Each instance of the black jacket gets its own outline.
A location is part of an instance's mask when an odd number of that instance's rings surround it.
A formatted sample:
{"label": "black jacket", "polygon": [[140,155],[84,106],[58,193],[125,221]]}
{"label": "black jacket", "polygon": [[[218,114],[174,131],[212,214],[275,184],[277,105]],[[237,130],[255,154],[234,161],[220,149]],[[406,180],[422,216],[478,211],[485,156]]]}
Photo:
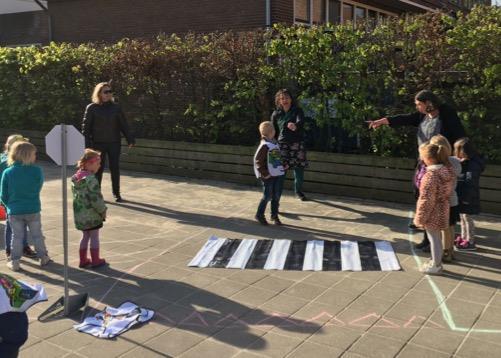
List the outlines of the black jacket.
{"label": "black jacket", "polygon": [[134,138],[131,134],[124,114],[120,106],[112,102],[107,102],[101,105],[92,103],[87,106],[85,111],[82,126],[82,132],[85,138],[86,143],[86,147],[91,147],[96,143],[112,143],[121,142],[121,132],[125,136],[129,144],[134,144],[135,142]]}
{"label": "black jacket", "polygon": [[[439,113],[441,124],[442,122],[440,135],[441,134],[446,138],[452,146],[459,139],[466,136],[464,128],[455,110],[447,104],[443,104],[439,106]],[[411,126],[418,127],[420,123],[424,120],[426,115],[419,112],[416,113],[399,115],[388,117],[387,116],[390,126]]]}
{"label": "black jacket", "polygon": [[271,122],[273,123],[276,133],[276,137],[279,142],[294,143],[302,142],[304,139],[304,113],[302,109],[295,106],[292,106],[289,111],[291,114],[291,119],[286,123],[294,123],[297,127],[296,131],[292,131],[285,125],[282,131],[280,131],[279,124],[279,118],[286,115],[284,111],[280,109],[274,111],[271,116]]}
{"label": "black jacket", "polygon": [[459,200],[459,207],[460,213],[475,215],[480,213],[480,185],[479,181],[481,173],[485,170],[485,159],[479,156],[476,156],[471,159],[462,162],[462,173],[458,176],[457,188],[456,188]]}

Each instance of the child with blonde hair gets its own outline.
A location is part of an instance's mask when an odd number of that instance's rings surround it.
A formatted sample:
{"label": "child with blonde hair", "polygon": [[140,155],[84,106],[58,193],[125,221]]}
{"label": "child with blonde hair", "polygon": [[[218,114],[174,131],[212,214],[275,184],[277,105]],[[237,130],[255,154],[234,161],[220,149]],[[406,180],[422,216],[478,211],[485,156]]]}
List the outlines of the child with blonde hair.
{"label": "child with blonde hair", "polygon": [[[20,141],[24,141],[28,142],[30,139],[26,138],[19,134],[13,134],[8,137],[4,146],[4,151],[0,155],[0,180],[4,171],[8,166],[8,154],[14,143]],[[4,233],[5,246],[7,261],[11,260],[10,259],[11,251],[12,233],[12,229],[8,218],[7,216],[6,223]],[[27,231],[24,237],[25,237],[23,244],[23,256],[30,258],[36,258],[36,254],[31,248],[28,244],[27,237]]]}
{"label": "child with blonde hair", "polygon": [[[100,185],[96,176],[101,164],[101,153],[91,149],[86,149],[82,157],[77,164],[78,169],[76,173],[72,178],[73,208],[75,225],[77,229],[82,231],[83,234],[80,243],[79,254],[80,260],[79,267],[84,268],[89,266],[96,268],[105,265],[106,261],[100,257],[99,231],[103,226],[106,216],[107,209],[102,195]],[[91,260],[88,259],[87,253],[89,246],[90,241],[90,250]]]}
{"label": "child with blonde hair", "polygon": [[442,271],[442,255],[443,251],[441,235],[441,231],[449,228],[449,216],[450,208],[449,199],[453,191],[454,175],[449,163],[449,154],[444,146],[435,144],[425,143],[419,147],[420,157],[426,166],[426,172],[421,181],[419,191],[419,198],[416,205],[416,214],[414,220],[414,224],[418,227],[423,227],[426,231],[430,242],[431,254],[431,260],[420,268],[420,271],[427,274],[440,274]]}
{"label": "child with blonde hair", "polygon": [[26,226],[28,227],[37,252],[37,255],[40,259],[40,265],[45,266],[50,262],[50,258],[48,257],[41,225],[41,209],[40,192],[44,182],[42,169],[34,164],[36,160],[36,148],[33,144],[23,141],[15,142],[9,152],[8,165],[10,166],[4,172],[1,180],[0,199],[7,209],[12,230],[11,261],[7,261],[8,268],[17,272],[20,268],[20,261],[23,249],[23,242],[26,236]]}
{"label": "child with blonde hair", "polygon": [[282,192],[282,184],[281,177],[285,174],[285,170],[283,164],[278,143],[275,139],[275,130],[271,121],[265,121],[260,124],[259,129],[261,140],[260,144],[256,151],[254,158],[254,169],[256,177],[261,179],[263,187],[263,196],[258,206],[257,212],[255,216],[256,220],[263,225],[267,225],[268,223],[265,217],[267,203],[271,200],[271,218],[276,225],[282,225],[278,215],[279,203]]}
{"label": "child with blonde hair", "polygon": [[447,152],[448,156],[449,165],[455,175],[453,183],[453,190],[449,200],[450,207],[449,222],[449,227],[442,231],[443,247],[444,248],[442,261],[446,262],[451,262],[454,257],[454,244],[455,226],[459,219],[459,206],[458,197],[456,191],[457,179],[461,173],[461,163],[459,159],[452,155],[452,147],[448,140],[443,135],[435,135],[430,140],[430,144],[442,145]]}
{"label": "child with blonde hair", "polygon": [[479,181],[481,173],[485,170],[485,161],[483,157],[479,155],[469,139],[465,137],[455,142],[454,147],[454,153],[461,162],[462,169],[459,177],[457,190],[459,198],[459,207],[461,226],[461,233],[455,242],[457,251],[472,251],[476,250],[475,237],[475,226],[473,216],[480,214],[480,185]]}

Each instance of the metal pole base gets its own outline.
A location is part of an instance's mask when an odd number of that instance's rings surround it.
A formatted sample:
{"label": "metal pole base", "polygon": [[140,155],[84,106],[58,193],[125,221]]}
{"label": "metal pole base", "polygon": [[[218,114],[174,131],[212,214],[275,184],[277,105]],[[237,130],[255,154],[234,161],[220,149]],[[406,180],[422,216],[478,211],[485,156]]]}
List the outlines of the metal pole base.
{"label": "metal pole base", "polygon": [[[89,297],[87,293],[75,295],[68,297],[68,306],[65,311],[64,298],[65,296],[61,297],[48,308],[38,317],[38,321],[43,322],[47,322],[72,316],[83,308],[82,313],[80,317],[80,321],[82,321],[86,312],[88,305]],[[67,314],[64,314],[66,310]]]}

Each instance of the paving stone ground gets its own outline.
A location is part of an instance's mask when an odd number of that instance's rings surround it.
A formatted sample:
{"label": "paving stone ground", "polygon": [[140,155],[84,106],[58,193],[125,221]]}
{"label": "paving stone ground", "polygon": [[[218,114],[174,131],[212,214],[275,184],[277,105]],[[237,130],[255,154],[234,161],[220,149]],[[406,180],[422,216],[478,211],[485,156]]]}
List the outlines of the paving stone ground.
{"label": "paving stone ground", "polygon": [[[44,234],[54,263],[42,270],[32,261],[23,259],[21,272],[14,276],[30,282],[44,283],[50,302],[38,304],[29,310],[30,322],[29,340],[23,348],[20,357],[206,357],[454,357],[501,358],[501,219],[494,216],[480,216],[478,222],[478,253],[458,253],[456,263],[445,265],[446,275],[430,278],[417,272],[416,259],[426,259],[426,254],[412,255],[409,240],[420,240],[419,234],[409,235],[407,228],[410,206],[312,194],[312,201],[302,203],[286,192],[281,205],[285,227],[261,227],[252,220],[260,195],[258,189],[225,183],[127,172],[121,177],[125,204],[109,203],[109,217],[101,234],[103,255],[112,265],[94,271],[78,269],[78,243],[80,236],[70,219],[70,287],[72,292],[89,292],[92,307],[98,309],[130,300],[157,311],[153,321],[137,329],[133,329],[114,340],[101,340],[72,330],[73,320],[66,319],[49,323],[39,323],[35,318],[62,294],[61,187],[56,166],[44,164],[47,179],[42,193]],[[399,272],[309,272],[209,269],[190,268],[186,266],[210,235],[234,238],[345,239],[379,239],[392,241],[403,269]],[[111,200],[109,177],[105,176],[103,191],[106,199]],[[6,272],[5,261],[2,254],[0,266]]]}

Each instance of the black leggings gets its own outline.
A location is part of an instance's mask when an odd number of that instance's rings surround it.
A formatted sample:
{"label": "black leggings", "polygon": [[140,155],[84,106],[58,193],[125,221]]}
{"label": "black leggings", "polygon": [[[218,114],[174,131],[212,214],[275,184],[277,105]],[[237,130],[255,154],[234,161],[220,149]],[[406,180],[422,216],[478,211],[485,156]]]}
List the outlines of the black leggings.
{"label": "black leggings", "polygon": [[108,158],[111,175],[112,183],[112,190],[114,195],[116,196],[120,195],[120,168],[119,164],[121,151],[121,142],[115,142],[117,143],[111,142],[113,143],[95,143],[93,148],[96,150],[101,152],[101,166],[99,170],[96,174],[96,177],[101,185],[103,173],[105,168],[105,164],[106,158]]}

